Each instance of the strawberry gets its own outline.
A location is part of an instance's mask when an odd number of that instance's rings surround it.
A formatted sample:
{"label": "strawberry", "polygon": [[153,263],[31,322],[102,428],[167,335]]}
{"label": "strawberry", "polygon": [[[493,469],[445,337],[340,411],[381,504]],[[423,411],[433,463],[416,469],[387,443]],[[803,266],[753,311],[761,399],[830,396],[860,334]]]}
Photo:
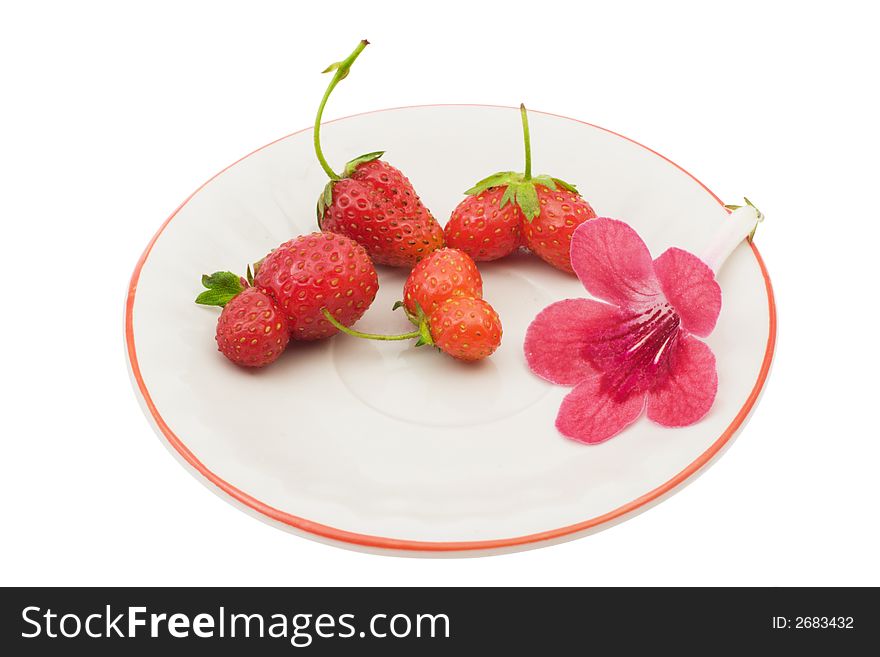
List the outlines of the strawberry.
{"label": "strawberry", "polygon": [[328,232],[304,235],[284,243],[259,262],[255,282],[257,287],[274,298],[289,321],[292,340],[316,340],[336,334],[336,330],[323,316],[322,309],[327,309],[342,325],[351,325],[359,319],[372,303],[378,289],[378,277],[372,262],[363,247],[347,237]]}
{"label": "strawberry", "polygon": [[570,256],[570,248],[573,232],[582,223],[597,216],[590,204],[575,191],[564,187],[553,190],[538,184],[536,188],[541,211],[532,221],[523,221],[525,244],[531,251],[556,268],[573,274]]}
{"label": "strawberry", "polygon": [[490,260],[502,257],[513,251],[520,245],[514,225],[518,223],[524,244],[533,252],[553,266],[564,271],[573,272],[570,260],[569,249],[572,235],[577,226],[597,215],[589,204],[579,193],[574,186],[560,179],[546,175],[532,176],[530,138],[526,108],[520,105],[525,147],[525,173],[506,171],[496,173],[484,179],[465,192],[468,196],[454,211],[445,229],[446,239],[450,245],[464,250],[477,260]]}
{"label": "strawberry", "polygon": [[416,315],[420,306],[427,314],[436,309],[442,302],[451,297],[461,295],[470,296],[478,299],[482,298],[482,278],[472,258],[466,253],[457,249],[443,248],[429,254],[414,267],[404,286],[404,299],[402,303],[409,314]]}
{"label": "strawberry", "polygon": [[390,335],[364,333],[342,325],[325,309],[324,314],[328,321],[341,331],[354,337],[376,340],[393,341],[416,339],[416,346],[432,345],[456,359],[467,361],[473,361],[485,358],[492,354],[500,344],[502,333],[500,318],[488,302],[471,296],[455,295],[441,302],[434,311],[427,315],[418,308],[418,315],[408,317],[419,327],[415,330],[404,334]]}
{"label": "strawberry", "polygon": [[435,345],[444,352],[456,359],[467,361],[473,361],[485,358],[492,354],[500,345],[502,333],[500,318],[491,305],[484,300],[465,296],[456,296],[449,298],[430,314],[428,322],[431,337]]}
{"label": "strawberry", "polygon": [[290,336],[288,320],[271,296],[256,288],[249,286],[247,281],[230,272],[218,272],[203,276],[203,285],[208,289],[197,297],[196,302],[203,305],[215,305],[223,307],[217,323],[216,338],[219,351],[235,364],[246,367],[262,367],[275,361],[287,346]]}
{"label": "strawberry", "polygon": [[523,242],[523,213],[516,204],[500,204],[507,188],[499,186],[487,189],[477,194],[469,196],[456,207],[444,230],[446,244],[451,247],[462,250],[477,261],[491,261],[508,255],[517,249]]}
{"label": "strawberry", "polygon": [[335,72],[317,112],[314,130],[314,147],[320,165],[330,178],[317,203],[318,224],[321,229],[347,236],[364,246],[372,259],[378,264],[410,268],[427,254],[443,246],[443,230],[422,203],[409,180],[402,172],[381,159],[384,151],[373,152],[357,157],[346,164],[341,175],[336,173],[327,162],[321,149],[320,132],[322,114],[329,96],[338,83],[348,75],[351,65],[368,43],[364,39],[346,60],[332,64],[323,72]]}

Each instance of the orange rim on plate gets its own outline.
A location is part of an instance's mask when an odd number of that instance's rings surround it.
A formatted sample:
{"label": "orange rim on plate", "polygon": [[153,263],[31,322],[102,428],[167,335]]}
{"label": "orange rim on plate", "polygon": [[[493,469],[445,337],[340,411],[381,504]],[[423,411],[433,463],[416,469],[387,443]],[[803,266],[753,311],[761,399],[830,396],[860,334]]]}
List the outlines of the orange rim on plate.
{"label": "orange rim on plate", "polygon": [[[756,402],[767,379],[775,348],[777,317],[772,285],[764,262],[754,242],[750,246],[762,273],[768,298],[769,330],[765,354],[755,383],[745,402],[728,427],[712,445],[685,468],[669,480],[638,498],[609,512],[578,523],[537,533],[500,539],[469,541],[416,541],[355,533],[308,520],[265,504],[216,475],[201,462],[167,424],[156,407],[141,374],[133,332],[133,311],[140,273],[157,239],[182,208],[202,189],[220,175],[246,158],[280,141],[312,129],[306,128],[264,145],[221,170],[198,188],[168,217],[150,241],[140,258],[131,277],[125,311],[125,339],[132,373],[147,408],[161,432],[173,448],[194,468],[209,481],[237,501],[273,520],[314,535],[346,543],[384,549],[430,552],[469,551],[487,550],[526,545],[565,537],[599,527],[637,511],[675,489],[699,471],[720,452],[740,428]],[[575,121],[615,135],[642,147],[673,165],[693,179],[723,207],[723,202],[704,184],[683,168],[652,149],[623,135],[596,125],[561,115],[531,110],[530,111]],[[372,113],[443,105],[420,105],[377,110],[340,118],[334,121]],[[463,105],[515,109],[496,105]]]}

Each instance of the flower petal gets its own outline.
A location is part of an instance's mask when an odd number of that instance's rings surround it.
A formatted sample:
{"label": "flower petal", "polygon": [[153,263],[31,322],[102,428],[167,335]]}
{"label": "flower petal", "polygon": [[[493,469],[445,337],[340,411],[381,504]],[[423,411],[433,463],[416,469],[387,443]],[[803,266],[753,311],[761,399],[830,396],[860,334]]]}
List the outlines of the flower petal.
{"label": "flower petal", "polygon": [[540,312],[528,327],[524,343],[525,358],[535,374],[554,383],[565,385],[573,385],[594,374],[594,370],[587,361],[584,347],[590,336],[600,327],[616,320],[618,312],[613,306],[589,299],[566,299],[552,304]]}
{"label": "flower petal", "polygon": [[635,230],[622,221],[606,218],[596,218],[581,224],[573,233],[571,249],[571,259],[574,270],[585,287],[593,296],[623,307],[636,307],[652,300],[660,292],[649,250]]}
{"label": "flower petal", "polygon": [[647,415],[653,421],[664,426],[674,427],[690,425],[702,419],[709,411],[714,401],[717,390],[717,376],[715,358],[711,348],[701,341],[686,335],[681,335],[669,373],[661,385],[648,392]]}
{"label": "flower petal", "polygon": [[720,312],[722,301],[721,290],[710,267],[695,255],[678,248],[670,248],[654,261],[654,266],[662,291],[681,318],[683,328],[691,333],[703,337],[708,336],[713,330]]}
{"label": "flower petal", "polygon": [[608,393],[602,390],[601,377],[595,376],[582,381],[564,399],[557,416],[556,425],[560,432],[572,439],[583,443],[594,444],[601,443],[618,434],[637,419],[644,409],[645,395],[634,395],[621,402],[614,401]]}

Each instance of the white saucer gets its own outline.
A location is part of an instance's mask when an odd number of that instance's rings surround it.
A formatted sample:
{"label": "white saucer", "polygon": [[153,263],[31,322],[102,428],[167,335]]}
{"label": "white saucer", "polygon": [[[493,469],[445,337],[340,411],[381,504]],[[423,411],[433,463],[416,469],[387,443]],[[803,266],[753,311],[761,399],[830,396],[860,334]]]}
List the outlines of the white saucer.
{"label": "white saucer", "polygon": [[[525,329],[536,313],[554,300],[587,295],[578,281],[525,254],[481,266],[485,296],[499,312],[504,326],[503,344],[489,360],[473,365],[459,363],[430,349],[336,337],[319,343],[294,344],[278,362],[262,371],[245,371],[230,364],[218,352],[213,338],[218,310],[194,305],[201,274],[223,269],[238,271],[294,235],[316,230],[315,201],[326,180],[313,154],[310,129],[280,139],[235,163],[202,186],[161,227],[135,269],[126,308],[126,340],[132,377],[148,417],[187,468],[248,511],[291,531],[334,543],[383,551],[479,554],[532,547],[593,532],[649,506],[690,479],[728,444],[752,410],[767,376],[775,343],[775,310],[769,278],[755,246],[742,243],[719,274],[724,304],[715,332],[706,340],[716,354],[720,387],[714,407],[703,421],[683,429],[663,429],[642,418],[614,439],[595,447],[563,439],[553,426],[557,408],[568,389],[540,380],[529,371],[521,351]],[[624,219],[637,229],[655,256],[672,245],[698,252],[728,214],[714,194],[675,164],[631,140],[580,121],[530,111],[534,170],[574,182],[600,215]],[[379,111],[329,122],[321,134],[328,159],[337,166],[359,154],[385,148],[386,160],[406,172],[427,207],[443,225],[465,189],[495,170],[522,168],[518,109],[486,106],[424,106]],[[400,296],[406,272],[379,267],[380,291],[357,329],[390,333],[408,329],[403,314],[390,308]]]}

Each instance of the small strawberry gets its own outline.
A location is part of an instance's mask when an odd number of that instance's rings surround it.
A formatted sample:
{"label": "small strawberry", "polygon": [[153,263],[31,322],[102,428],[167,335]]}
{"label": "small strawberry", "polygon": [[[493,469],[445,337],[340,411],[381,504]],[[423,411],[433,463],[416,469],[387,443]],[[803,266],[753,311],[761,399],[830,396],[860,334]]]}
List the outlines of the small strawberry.
{"label": "small strawberry", "polygon": [[[452,246],[464,250],[476,260],[490,260],[502,257],[514,251],[520,244],[518,234],[529,249],[553,266],[564,271],[573,272],[570,260],[569,249],[572,235],[577,226],[596,215],[589,203],[581,197],[573,185],[547,175],[531,176],[530,138],[526,108],[520,105],[525,147],[525,173],[500,172],[486,178],[464,193],[470,195],[454,210],[445,230],[447,242]],[[518,223],[520,233],[514,227]]]}
{"label": "small strawberry", "polygon": [[481,299],[464,296],[456,296],[448,299],[429,315],[428,322],[431,336],[436,346],[449,355],[459,360],[470,361],[480,360],[492,354],[500,345],[502,334],[502,328],[499,316],[489,303]]}
{"label": "small strawberry", "polygon": [[369,42],[363,40],[346,60],[332,64],[324,72],[335,72],[319,106],[314,128],[314,148],[321,166],[330,178],[317,203],[318,224],[321,229],[347,236],[364,246],[372,259],[378,264],[411,268],[423,257],[443,245],[443,230],[422,203],[410,182],[401,171],[380,159],[384,151],[369,153],[348,161],[341,176],[331,168],[323,154],[320,142],[320,130],[323,111],[329,96],[338,83],[348,75],[351,65]]}
{"label": "small strawberry", "polygon": [[418,308],[418,315],[409,318],[419,326],[416,330],[404,334],[390,335],[364,333],[342,325],[327,310],[323,311],[327,320],[343,332],[354,337],[376,340],[393,341],[416,339],[416,346],[433,345],[454,358],[465,361],[474,361],[488,357],[497,349],[501,342],[502,330],[500,319],[490,304],[483,300],[468,296],[457,295],[449,298],[441,303],[429,316]]}
{"label": "small strawberry", "polygon": [[336,330],[323,316],[322,309],[328,309],[338,321],[345,325],[352,325],[366,312],[375,297],[378,287],[378,277],[372,262],[363,247],[347,237],[328,232],[304,235],[284,243],[264,258],[258,266],[255,282],[257,287],[273,297],[286,315],[290,325],[291,338],[295,340],[316,340],[336,334]]}
{"label": "small strawberry", "polygon": [[404,286],[404,298],[402,303],[409,315],[415,315],[419,306],[428,314],[436,309],[442,302],[451,297],[461,295],[473,297],[478,299],[482,298],[482,280],[479,270],[471,257],[461,250],[449,248],[443,248],[433,252],[418,263],[413,269]]}
{"label": "small strawberry", "polygon": [[203,305],[215,305],[223,307],[217,323],[216,340],[219,350],[230,360],[238,365],[248,367],[263,367],[275,361],[287,346],[290,336],[288,320],[271,296],[249,285],[247,281],[230,272],[218,272],[203,276],[203,285],[208,289],[197,297],[196,302]]}
{"label": "small strawberry", "polygon": [[484,190],[463,200],[454,210],[444,230],[446,244],[451,247],[462,250],[477,261],[491,261],[507,256],[523,244],[523,213],[516,204],[506,203],[502,205],[502,198],[506,192],[506,187],[499,186]]}

